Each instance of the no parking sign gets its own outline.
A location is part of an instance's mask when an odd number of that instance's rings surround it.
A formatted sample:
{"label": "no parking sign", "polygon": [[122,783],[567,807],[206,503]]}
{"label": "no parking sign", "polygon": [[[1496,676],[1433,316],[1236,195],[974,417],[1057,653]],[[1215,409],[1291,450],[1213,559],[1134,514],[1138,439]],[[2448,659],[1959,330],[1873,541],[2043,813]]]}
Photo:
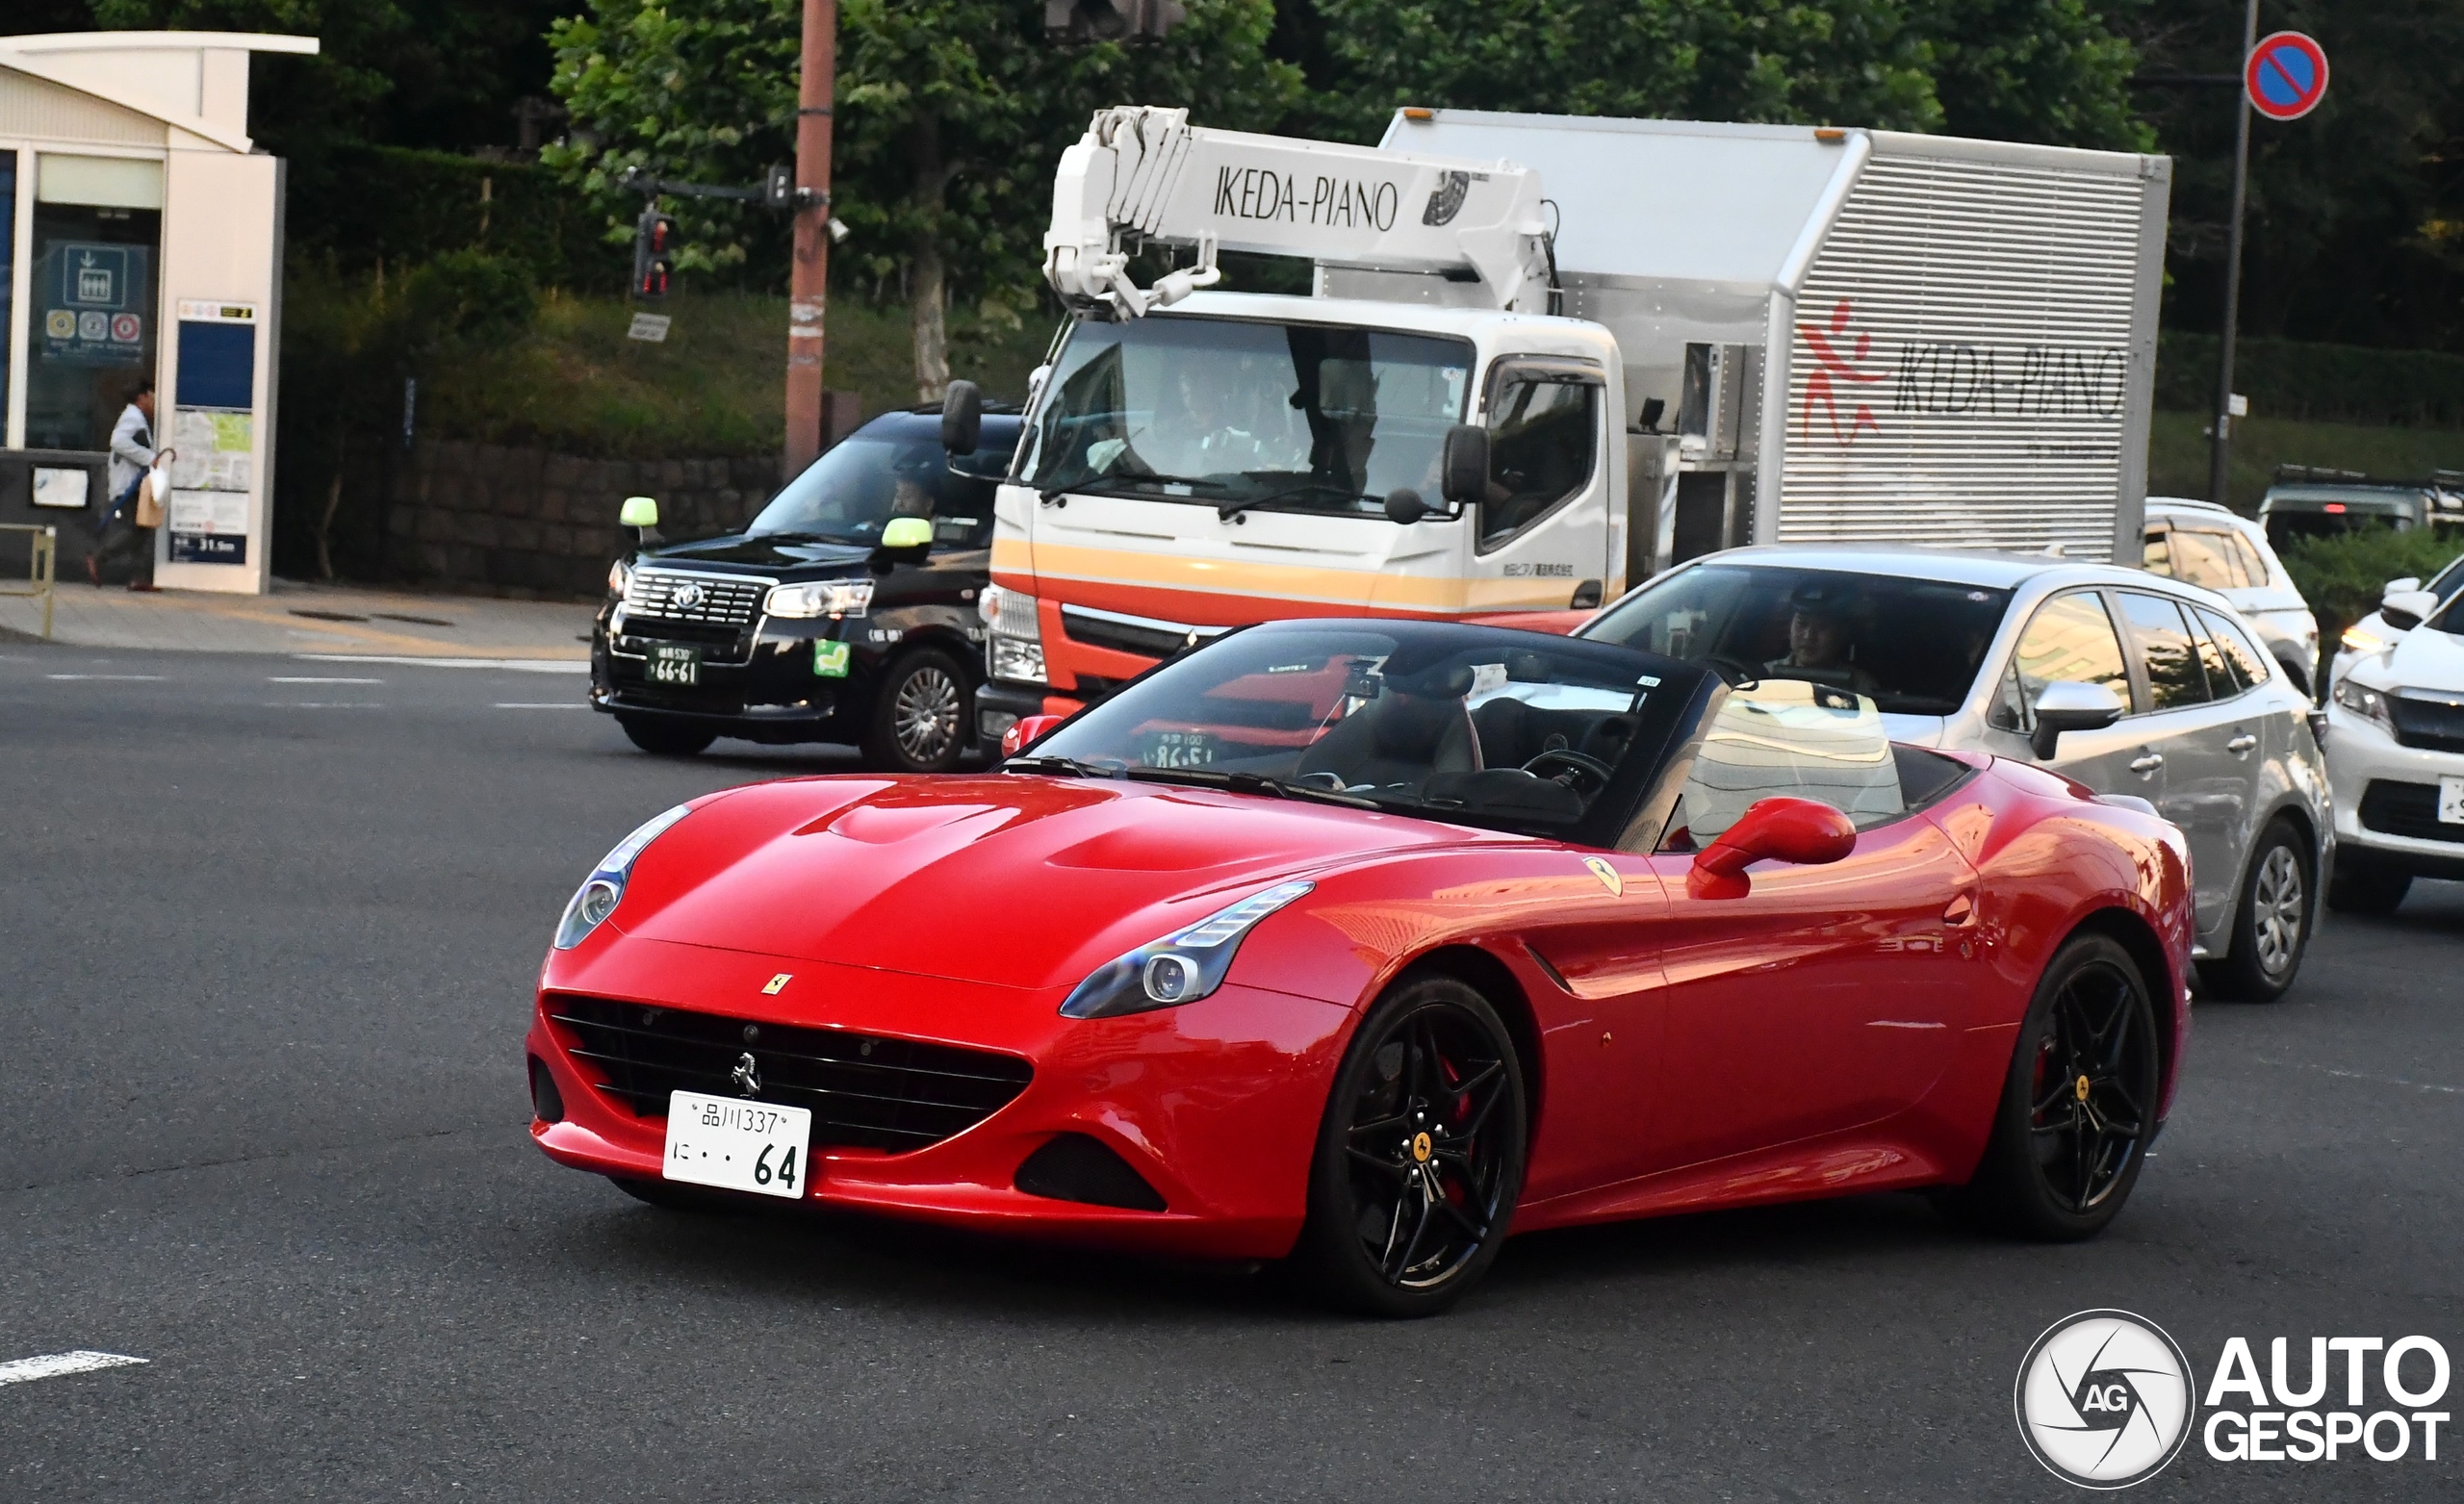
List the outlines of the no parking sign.
{"label": "no parking sign", "polygon": [[2310,113],[2321,101],[2328,84],[2329,68],[2323,50],[2315,39],[2299,32],[2282,31],[2263,38],[2252,49],[2246,64],[2245,84],[2249,103],[2258,113],[2277,121],[2293,121]]}

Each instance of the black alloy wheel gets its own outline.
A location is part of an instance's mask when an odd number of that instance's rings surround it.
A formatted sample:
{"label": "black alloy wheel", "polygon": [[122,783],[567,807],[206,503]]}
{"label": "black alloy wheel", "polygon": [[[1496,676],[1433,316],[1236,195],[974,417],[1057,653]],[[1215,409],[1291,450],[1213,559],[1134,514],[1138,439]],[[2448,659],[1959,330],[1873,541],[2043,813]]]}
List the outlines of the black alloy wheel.
{"label": "black alloy wheel", "polygon": [[1426,1316],[1447,1309],[1485,1273],[1505,1237],[1523,1183],[1528,1131],[1523,1075],[1510,1036],[1490,1003],[1473,988],[1450,977],[1424,975],[1399,982],[1364,1020],[1337,1074],[1312,1166],[1308,1217],[1296,1255],[1321,1292],[1340,1307],[1382,1316]]}
{"label": "black alloy wheel", "polygon": [[2022,1026],[1991,1136],[1976,1176],[1957,1199],[2004,1231],[2047,1241],[2092,1237],[2118,1214],[2140,1174],[2147,1143],[2157,1128],[2159,1056],[2154,1014],[2146,982],[2127,951],[2108,936],[2077,935],[2058,953],[2042,978]]}
{"label": "black alloy wheel", "polygon": [[946,772],[953,768],[968,746],[966,731],[972,716],[972,689],[964,673],[948,652],[927,647],[896,659],[882,681],[864,749],[871,765],[891,771],[919,774]]}
{"label": "black alloy wheel", "polygon": [[2251,854],[2237,899],[2229,950],[2223,957],[2201,964],[2201,978],[2218,1000],[2255,1003],[2274,1003],[2290,989],[2298,972],[2312,930],[2312,855],[2291,824],[2279,818],[2266,828]]}
{"label": "black alloy wheel", "polygon": [[683,725],[653,719],[618,716],[619,724],[629,739],[643,752],[661,756],[693,756],[707,749],[716,739],[715,734]]}
{"label": "black alloy wheel", "polygon": [[2325,897],[2327,906],[2337,912],[2384,917],[2394,914],[2407,896],[2413,880],[2411,873],[2374,864],[2363,858],[2339,854]]}

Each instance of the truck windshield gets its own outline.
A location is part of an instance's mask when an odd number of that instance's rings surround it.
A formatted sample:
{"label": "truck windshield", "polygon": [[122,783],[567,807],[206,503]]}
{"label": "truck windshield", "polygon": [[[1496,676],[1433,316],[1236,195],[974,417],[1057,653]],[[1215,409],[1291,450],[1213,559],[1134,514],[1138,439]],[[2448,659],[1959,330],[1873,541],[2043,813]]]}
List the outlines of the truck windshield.
{"label": "truck windshield", "polygon": [[1061,352],[1019,479],[1043,491],[1100,492],[1207,504],[1349,515],[1376,515],[1390,490],[1408,487],[1434,503],[1444,435],[1463,416],[1474,354],[1469,341],[1322,324],[1156,316],[1115,322],[1081,321]]}
{"label": "truck windshield", "polygon": [[1582,636],[1722,670],[1734,679],[1801,679],[1866,695],[1884,713],[1947,716],[1963,704],[2011,600],[2011,591],[1943,581],[1795,568],[1704,564],[1682,570],[1624,599],[1581,630]]}

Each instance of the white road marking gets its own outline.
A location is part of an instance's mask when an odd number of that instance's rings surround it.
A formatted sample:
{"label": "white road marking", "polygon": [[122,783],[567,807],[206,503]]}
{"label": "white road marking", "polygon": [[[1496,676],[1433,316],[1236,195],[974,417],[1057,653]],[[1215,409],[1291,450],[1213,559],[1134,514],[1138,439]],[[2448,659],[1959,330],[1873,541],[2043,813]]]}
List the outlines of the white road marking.
{"label": "white road marking", "polygon": [[151,675],[53,673],[45,676],[48,679],[60,681],[161,681],[165,676]]}
{"label": "white road marking", "polygon": [[270,708],[357,709],[380,709],[385,707],[379,702],[314,702],[264,701],[264,706]]}
{"label": "white road marking", "polygon": [[2400,1086],[2421,1091],[2464,1096],[2464,1086],[2418,1082],[2390,1076],[2338,1069],[2309,1062],[2268,1059],[2261,1058],[2260,1063],[2278,1067],[2310,1070],[2335,1078]]}
{"label": "white road marking", "polygon": [[384,679],[372,677],[295,676],[269,676],[268,682],[278,684],[383,684]]}
{"label": "white road marking", "polygon": [[585,660],[555,660],[325,653],[299,653],[293,656],[309,661],[354,664],[489,669],[514,672],[588,674],[591,665]]}
{"label": "white road marking", "polygon": [[586,702],[571,701],[550,702],[495,702],[492,708],[522,710],[585,710],[591,708]]}
{"label": "white road marking", "polygon": [[0,1386],[118,1366],[145,1364],[149,1360],[135,1357],[90,1350],[75,1350],[0,1363]]}

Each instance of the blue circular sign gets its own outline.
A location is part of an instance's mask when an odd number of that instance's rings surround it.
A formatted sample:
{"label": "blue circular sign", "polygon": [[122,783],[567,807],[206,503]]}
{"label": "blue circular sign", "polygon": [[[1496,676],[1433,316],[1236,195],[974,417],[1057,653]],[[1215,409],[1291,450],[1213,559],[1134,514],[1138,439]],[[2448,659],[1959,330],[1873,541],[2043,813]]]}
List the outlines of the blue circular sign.
{"label": "blue circular sign", "polygon": [[2262,115],[2279,121],[2297,119],[2314,109],[2324,95],[2330,71],[2323,50],[2314,38],[2297,32],[2286,31],[2273,34],[2257,42],[2246,64],[2246,89],[2251,106]]}

